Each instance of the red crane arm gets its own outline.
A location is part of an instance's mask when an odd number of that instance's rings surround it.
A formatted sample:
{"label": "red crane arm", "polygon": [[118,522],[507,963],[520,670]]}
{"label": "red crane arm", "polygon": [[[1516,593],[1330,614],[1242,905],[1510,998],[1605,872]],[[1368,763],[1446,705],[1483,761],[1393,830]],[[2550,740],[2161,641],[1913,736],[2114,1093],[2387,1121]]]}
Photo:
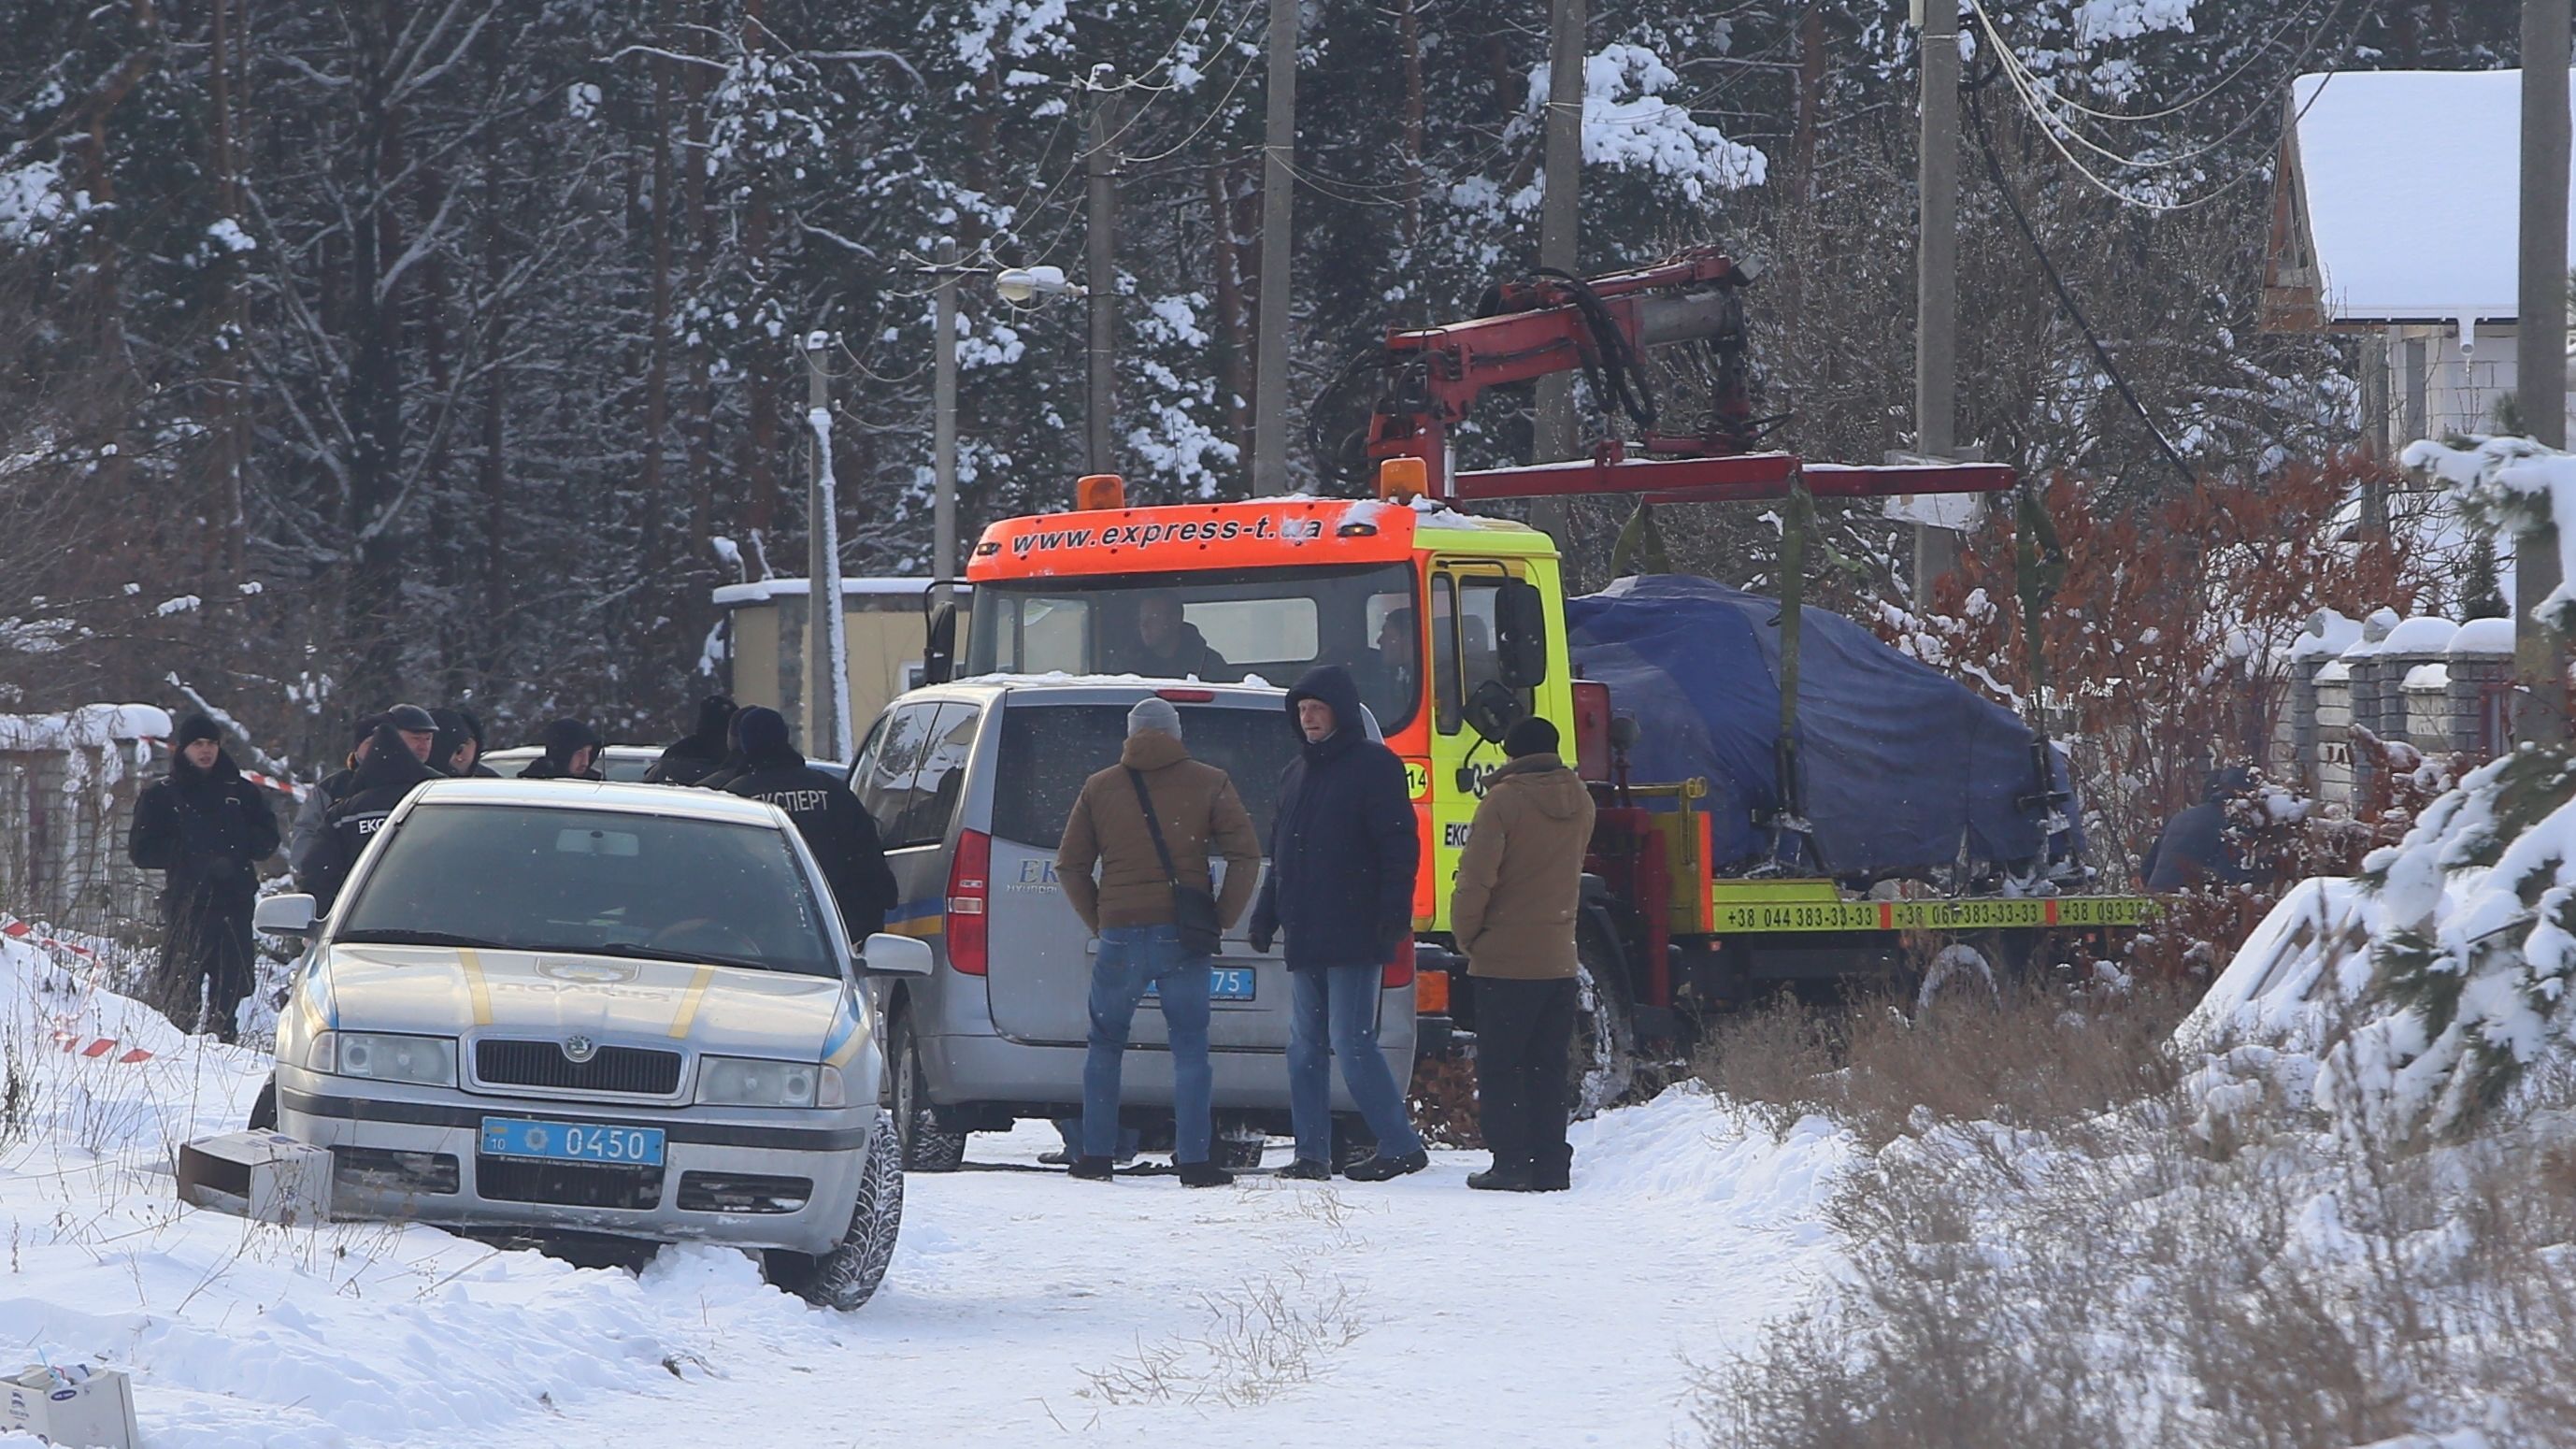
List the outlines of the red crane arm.
{"label": "red crane arm", "polygon": [[[1848,498],[1942,492],[1998,492],[2014,485],[2011,469],[1989,464],[1812,465],[1789,453],[1752,451],[1756,430],[1740,360],[1744,340],[1738,292],[1753,276],[1715,249],[1702,248],[1654,265],[1576,282],[1543,275],[1499,287],[1492,315],[1438,327],[1390,332],[1384,344],[1390,387],[1379,400],[1369,425],[1367,455],[1374,463],[1403,456],[1422,460],[1426,495],[1452,501],[1635,494],[1653,502],[1752,501],[1785,497],[1801,477],[1815,496]],[[1721,360],[1712,426],[1701,434],[1648,433],[1637,443],[1603,440],[1588,460],[1461,473],[1449,469],[1449,430],[1466,417],[1485,389],[1609,364],[1604,345],[1633,360],[1651,346],[1698,339],[1715,340]]]}

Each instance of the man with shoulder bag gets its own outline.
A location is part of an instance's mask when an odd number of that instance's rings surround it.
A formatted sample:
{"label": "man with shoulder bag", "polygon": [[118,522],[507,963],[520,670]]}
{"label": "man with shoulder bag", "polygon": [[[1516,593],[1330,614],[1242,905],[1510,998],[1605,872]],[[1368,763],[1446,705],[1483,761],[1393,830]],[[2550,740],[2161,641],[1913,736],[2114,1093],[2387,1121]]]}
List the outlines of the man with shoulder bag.
{"label": "man with shoulder bag", "polygon": [[[1101,941],[1092,976],[1080,1155],[1069,1165],[1070,1176],[1096,1180],[1111,1179],[1118,1145],[1123,1058],[1134,1013],[1149,988],[1155,989],[1165,1018],[1174,1080],[1175,1160],[1185,1186],[1224,1186],[1233,1177],[1212,1163],[1212,1068],[1209,1056],[1211,961],[1224,930],[1243,914],[1259,874],[1261,850],[1250,816],[1225,771],[1188,757],[1176,706],[1152,696],[1132,708],[1120,763],[1087,779],[1068,820],[1057,858],[1058,881],[1075,910]],[[1210,846],[1226,860],[1221,889],[1210,880]]]}

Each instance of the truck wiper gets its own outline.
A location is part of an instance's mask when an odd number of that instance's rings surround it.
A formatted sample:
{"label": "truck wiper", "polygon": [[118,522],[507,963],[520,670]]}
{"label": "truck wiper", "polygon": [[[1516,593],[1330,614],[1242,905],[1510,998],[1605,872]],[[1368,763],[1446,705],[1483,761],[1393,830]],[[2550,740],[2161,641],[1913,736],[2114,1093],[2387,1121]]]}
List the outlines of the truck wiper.
{"label": "truck wiper", "polygon": [[354,930],[336,935],[333,944],[398,944],[473,949],[516,950],[525,948],[454,933],[404,928],[375,928]]}

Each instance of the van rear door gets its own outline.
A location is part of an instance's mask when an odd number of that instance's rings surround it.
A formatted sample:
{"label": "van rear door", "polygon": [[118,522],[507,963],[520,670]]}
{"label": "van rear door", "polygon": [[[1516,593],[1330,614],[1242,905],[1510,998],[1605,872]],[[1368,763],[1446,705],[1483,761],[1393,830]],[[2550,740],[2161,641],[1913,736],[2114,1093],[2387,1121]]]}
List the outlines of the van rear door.
{"label": "van rear door", "polygon": [[[1032,1043],[1075,1044],[1087,1040],[1089,982],[1097,946],[1059,890],[1053,864],[1062,830],[1085,779],[1117,763],[1124,742],[1126,714],[1141,691],[1108,701],[1086,692],[1080,702],[1036,695],[1011,695],[1003,709],[992,800],[989,994],[995,1026],[1005,1036]],[[1185,740],[1193,757],[1227,770],[1267,847],[1281,775],[1296,745],[1279,707],[1264,697],[1179,703]],[[1245,938],[1249,912],[1229,932],[1217,959],[1219,998],[1212,1005],[1211,1044],[1215,1049],[1285,1051],[1288,1031],[1290,983],[1279,955],[1256,956]],[[1164,1043],[1161,1014],[1149,1004],[1136,1015],[1132,1043]]]}

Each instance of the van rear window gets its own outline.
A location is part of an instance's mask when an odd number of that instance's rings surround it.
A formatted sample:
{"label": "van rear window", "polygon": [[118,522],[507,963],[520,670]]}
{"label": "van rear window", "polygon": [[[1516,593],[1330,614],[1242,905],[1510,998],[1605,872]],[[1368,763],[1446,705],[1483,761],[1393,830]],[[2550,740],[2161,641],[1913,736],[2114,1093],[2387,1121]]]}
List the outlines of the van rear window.
{"label": "van rear window", "polygon": [[[1012,704],[1005,708],[997,779],[1008,784],[995,792],[993,834],[1018,844],[1053,850],[1083,783],[1091,774],[1116,764],[1125,740],[1127,704]],[[1228,771],[1266,847],[1274,817],[1280,777],[1296,750],[1295,738],[1282,711],[1180,705],[1185,742],[1193,757]]]}

